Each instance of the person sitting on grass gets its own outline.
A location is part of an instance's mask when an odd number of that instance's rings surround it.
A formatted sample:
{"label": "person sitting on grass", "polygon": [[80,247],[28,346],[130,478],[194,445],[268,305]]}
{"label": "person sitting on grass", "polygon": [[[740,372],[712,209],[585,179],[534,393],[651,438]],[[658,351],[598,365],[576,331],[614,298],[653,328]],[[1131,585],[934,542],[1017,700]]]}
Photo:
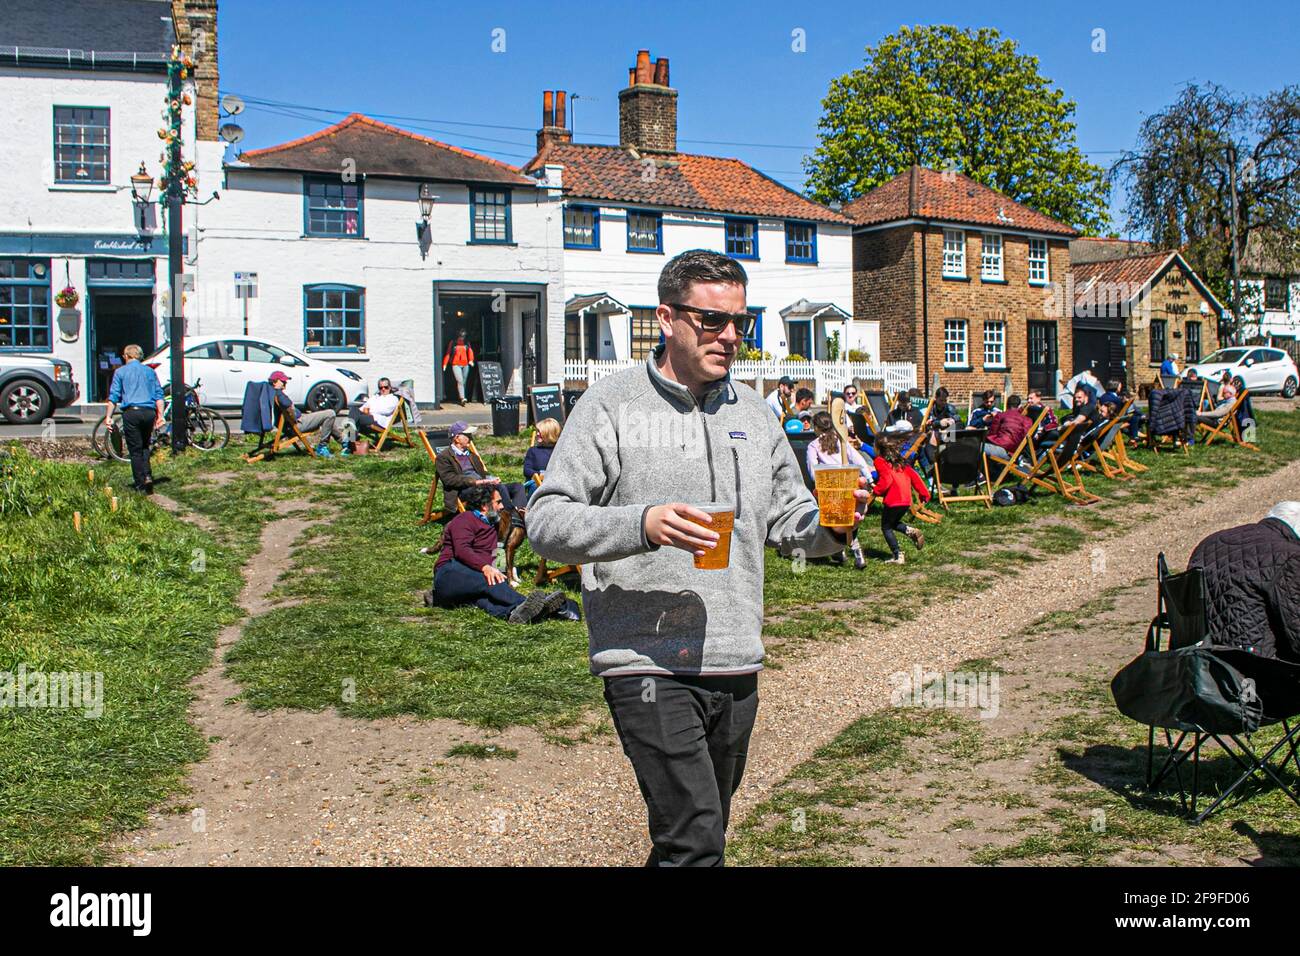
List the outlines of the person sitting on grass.
{"label": "person sitting on grass", "polygon": [[276,370],[269,375],[268,380],[273,385],[276,404],[304,435],[317,432],[317,443],[314,449],[316,456],[328,458],[333,456],[328,444],[332,436],[340,442],[342,455],[351,454],[352,445],[356,437],[355,427],[349,418],[339,415],[332,409],[324,409],[299,415],[295,405],[285,390],[290,378],[284,371]]}
{"label": "person sitting on grass", "polygon": [[566,620],[582,620],[576,603],[567,598],[562,590],[548,594],[536,589],[525,597],[511,587],[504,573],[493,565],[497,549],[501,499],[496,487],[477,485],[463,490],[459,496],[466,509],[454,517],[445,527],[434,573],[433,589],[425,594],[426,606],[452,607],[471,603],[496,618],[514,624],[531,623],[547,616],[557,616]]}
{"label": "person sitting on grass", "polygon": [[1021,396],[1013,394],[1007,399],[1007,409],[990,416],[987,420],[988,428],[983,445],[985,455],[1005,461],[1010,460],[1011,455],[1018,449],[1032,426],[1032,422],[1021,410]]}
{"label": "person sitting on grass", "polygon": [[997,394],[991,390],[986,390],[981,397],[981,404],[970,411],[968,428],[988,428],[988,420],[1001,411],[996,404]]}
{"label": "person sitting on grass", "polygon": [[[846,445],[835,430],[829,412],[822,411],[813,415],[812,426],[817,438],[807,444],[806,462],[809,475],[813,475],[817,468],[823,466],[839,466],[856,467],[862,476],[871,481],[871,470],[865,458],[851,443]],[[854,535],[850,545],[854,558],[854,565],[859,571],[866,566],[860,543]],[[834,564],[842,564],[845,559],[844,551],[840,551],[829,558]],[[874,450],[867,446],[865,451],[874,458]]]}
{"label": "person sitting on grass", "polygon": [[391,381],[387,377],[379,379],[377,386],[377,394],[369,396],[359,409],[352,409],[350,416],[358,432],[378,436],[389,426],[400,402],[400,398],[392,387]]}
{"label": "person sitting on grass", "polygon": [[924,536],[920,531],[905,524],[903,519],[910,509],[914,488],[923,502],[928,501],[931,495],[917,472],[903,459],[899,445],[893,436],[885,435],[878,437],[874,464],[877,474],[875,492],[882,498],[882,533],[893,555],[886,563],[905,564],[905,558],[900,550],[895,532],[900,531],[908,537],[919,550],[924,547]]}

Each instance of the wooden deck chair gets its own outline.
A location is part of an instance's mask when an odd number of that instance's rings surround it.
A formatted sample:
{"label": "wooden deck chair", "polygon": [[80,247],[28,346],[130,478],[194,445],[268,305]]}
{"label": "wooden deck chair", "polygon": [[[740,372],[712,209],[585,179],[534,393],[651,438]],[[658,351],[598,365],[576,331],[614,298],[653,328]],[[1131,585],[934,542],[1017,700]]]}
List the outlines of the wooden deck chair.
{"label": "wooden deck chair", "polygon": [[[430,461],[434,464],[435,468],[422,517],[418,520],[418,526],[442,520],[448,512],[445,508],[435,510],[434,505],[438,493],[439,481],[436,469],[436,460],[437,454],[434,450],[426,432],[421,429],[416,432]],[[481,458],[471,439],[470,446],[471,453]],[[464,511],[463,503],[457,500],[457,513]]]}
{"label": "wooden deck chair", "polygon": [[[1080,469],[1079,453],[1089,438],[1088,433],[1078,429],[1066,429],[1074,433],[1073,438],[1063,435],[1064,441],[1060,440],[1042,456],[1042,461],[1051,469],[1042,475],[1049,483],[1048,488],[1074,504],[1087,505],[1103,500],[1085,488]],[[1098,433],[1098,428],[1089,430]]]}
{"label": "wooden deck chair", "polygon": [[1123,481],[1130,480],[1133,476],[1120,463],[1112,452],[1115,442],[1120,435],[1133,399],[1129,399],[1115,417],[1103,424],[1095,437],[1089,442],[1086,435],[1081,444],[1080,455],[1090,455],[1085,459],[1081,457],[1080,468],[1085,471],[1102,474],[1109,479]]}
{"label": "wooden deck chair", "polygon": [[[538,554],[539,565],[535,580],[535,585],[540,586],[548,585],[561,576],[568,574],[581,572],[581,565],[569,564],[553,569],[548,568],[547,560]],[[539,486],[543,483],[544,475],[538,474],[535,479]]]}
{"label": "wooden deck chair", "polygon": [[883,390],[873,390],[869,391],[860,391],[864,404],[863,413],[873,432],[878,433],[882,431],[892,405],[889,394]]}
{"label": "wooden deck chair", "polygon": [[388,424],[380,434],[375,444],[375,452],[381,451],[386,441],[390,440],[396,444],[402,444],[409,448],[414,447],[414,441],[412,437],[406,407],[406,399],[399,396],[398,404]]}
{"label": "wooden deck chair", "polygon": [[[1034,448],[1032,439],[1046,417],[1049,410],[1045,405],[1037,418],[1032,421],[1029,429],[1020,443],[1004,461],[995,457],[990,461],[986,459],[986,465],[991,464],[990,475],[996,475],[990,478],[988,488],[990,497],[998,490],[1013,476],[1023,480],[1029,480],[1029,476],[1037,465],[1038,460]],[[1019,466],[1019,459],[1026,454],[1030,458],[1031,465],[1028,471]]]}
{"label": "wooden deck chair", "polygon": [[[992,507],[988,458],[983,449],[983,437],[976,434],[967,434],[939,446],[934,465],[934,478],[937,500],[946,510],[950,503],[972,501],[983,502],[986,508]],[[945,487],[949,485],[959,487],[965,485],[973,486],[973,493],[964,495],[946,494]]]}
{"label": "wooden deck chair", "polygon": [[297,424],[285,409],[277,407],[277,420],[275,428],[269,433],[271,437],[268,448],[267,433],[260,434],[257,448],[252,452],[242,456],[243,460],[250,463],[258,462],[297,445],[311,457],[318,457],[311,441],[298,429]]}
{"label": "wooden deck chair", "polygon": [[1259,450],[1257,445],[1243,441],[1238,414],[1249,393],[1249,389],[1242,389],[1225,413],[1215,422],[1202,421],[1199,414],[1197,420],[1197,434],[1205,434],[1204,445],[1208,447],[1217,437],[1225,440],[1255,451]]}
{"label": "wooden deck chair", "polygon": [[1196,397],[1196,410],[1199,412],[1208,408],[1213,408],[1213,404],[1210,400],[1207,393],[1207,380],[1199,379],[1192,381],[1185,379],[1181,379],[1178,384],[1180,388],[1191,390]]}

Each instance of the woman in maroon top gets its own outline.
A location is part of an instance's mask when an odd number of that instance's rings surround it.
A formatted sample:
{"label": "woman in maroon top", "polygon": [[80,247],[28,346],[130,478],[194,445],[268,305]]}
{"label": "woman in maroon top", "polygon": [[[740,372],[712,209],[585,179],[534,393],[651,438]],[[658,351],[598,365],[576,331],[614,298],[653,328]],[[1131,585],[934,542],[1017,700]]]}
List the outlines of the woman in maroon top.
{"label": "woman in maroon top", "polygon": [[434,574],[434,587],[425,600],[429,605],[450,606],[472,603],[493,616],[514,624],[528,623],[549,615],[556,615],[569,620],[581,620],[576,603],[567,599],[562,590],[547,594],[537,589],[525,597],[510,587],[504,573],[495,567],[501,499],[495,486],[476,485],[461,491],[460,498],[466,509],[450,520],[444,529],[441,547]]}

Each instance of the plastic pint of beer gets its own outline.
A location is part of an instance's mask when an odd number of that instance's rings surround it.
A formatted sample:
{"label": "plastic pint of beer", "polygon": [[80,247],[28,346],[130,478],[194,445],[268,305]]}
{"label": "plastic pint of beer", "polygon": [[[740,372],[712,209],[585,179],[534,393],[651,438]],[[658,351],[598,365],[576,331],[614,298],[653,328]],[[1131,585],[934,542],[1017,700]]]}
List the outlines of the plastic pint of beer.
{"label": "plastic pint of beer", "polygon": [[853,523],[856,501],[854,493],[858,486],[858,479],[861,473],[857,467],[824,466],[814,469],[814,479],[820,514],[820,525],[824,527],[849,528]]}
{"label": "plastic pint of beer", "polygon": [[711,515],[713,523],[695,522],[703,527],[711,529],[719,534],[719,539],[716,545],[702,555],[693,557],[695,569],[706,570],[716,570],[728,568],[731,538],[734,527],[734,507],[709,504],[694,506]]}

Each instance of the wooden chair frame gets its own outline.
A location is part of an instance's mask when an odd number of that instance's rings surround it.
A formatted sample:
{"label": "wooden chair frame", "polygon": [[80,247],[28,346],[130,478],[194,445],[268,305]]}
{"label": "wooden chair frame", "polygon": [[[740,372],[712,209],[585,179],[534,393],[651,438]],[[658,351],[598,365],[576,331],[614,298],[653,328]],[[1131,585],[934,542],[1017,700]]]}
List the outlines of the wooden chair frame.
{"label": "wooden chair frame", "polygon": [[[556,579],[566,574],[581,572],[581,565],[569,564],[553,569],[547,568],[547,560],[538,554],[539,565],[535,579],[535,585],[540,586],[548,585]],[[535,478],[540,487],[543,481],[543,476],[539,475]]]}
{"label": "wooden chair frame", "polygon": [[[298,429],[297,424],[290,416],[287,410],[279,407],[277,402],[277,422],[273,431],[269,450],[265,448],[265,432],[259,439],[258,448],[253,452],[242,456],[246,462],[253,463],[261,461],[293,446],[297,445],[313,458],[318,457],[314,447],[307,437]],[[285,438],[286,424],[289,437]]]}
{"label": "wooden chair frame", "polygon": [[1242,389],[1232,403],[1228,410],[1219,420],[1217,424],[1212,424],[1198,420],[1196,430],[1198,435],[1204,431],[1206,436],[1203,444],[1208,447],[1217,437],[1238,445],[1255,451],[1259,450],[1257,445],[1242,440],[1240,425],[1237,420],[1238,413],[1249,393],[1249,389]]}
{"label": "wooden chair frame", "polygon": [[[990,497],[1005,484],[1011,474],[1027,481],[1038,464],[1038,459],[1032,440],[1048,413],[1048,408],[1044,406],[1038,417],[1031,421],[1030,427],[1021,441],[1005,461],[995,457],[994,461],[1002,466],[996,478],[990,478],[988,488]],[[1020,469],[1017,463],[1027,445],[1029,450],[1029,457],[1032,463],[1029,474]],[[1058,444],[1061,439],[1058,434]],[[986,466],[988,460],[986,455]]]}
{"label": "wooden chair frame", "polygon": [[[406,399],[398,395],[398,404],[387,426],[381,432],[375,444],[375,452],[381,451],[386,441],[391,439],[394,444],[400,444],[410,448],[415,447],[406,410]],[[400,433],[396,430],[399,425],[401,429]]]}
{"label": "wooden chair frame", "polygon": [[977,486],[977,493],[969,495],[945,495],[940,466],[943,448],[952,446],[956,442],[951,442],[941,446],[936,453],[934,465],[934,482],[937,489],[936,496],[941,505],[947,510],[950,503],[973,501],[983,502],[986,508],[992,508],[992,497],[988,455],[983,452],[981,439],[981,450],[980,454],[984,480],[983,486]]}
{"label": "wooden chair frame", "polygon": [[1124,467],[1119,456],[1124,453],[1114,453],[1115,442],[1122,442],[1122,434],[1120,428],[1124,423],[1131,409],[1134,399],[1130,398],[1116,414],[1114,418],[1104,426],[1092,443],[1093,451],[1092,458],[1080,462],[1080,467],[1085,471],[1102,474],[1109,479],[1123,481],[1130,480],[1133,476]]}
{"label": "wooden chair frame", "polygon": [[[437,496],[439,481],[436,469],[436,455],[425,431],[421,429],[416,431],[428,457],[435,467],[423,513],[417,524],[423,525],[439,521],[448,514],[446,508],[435,510],[433,506]],[[481,458],[471,439],[470,446],[471,453]],[[457,512],[465,511],[463,504],[458,497],[457,506]]]}
{"label": "wooden chair frame", "polygon": [[[1061,463],[1059,452],[1078,426],[1074,422],[1063,429],[1052,446],[1040,455],[1035,455],[1035,462],[1028,471],[1021,468],[1014,457],[1005,463],[991,490],[995,492],[1013,474],[1035,486],[1059,494],[1072,503],[1084,505],[1098,502],[1102,499],[1086,490],[1079,470],[1080,464],[1078,458],[1081,442],[1077,442],[1069,460]],[[1066,474],[1073,475],[1073,481],[1067,481]]]}

